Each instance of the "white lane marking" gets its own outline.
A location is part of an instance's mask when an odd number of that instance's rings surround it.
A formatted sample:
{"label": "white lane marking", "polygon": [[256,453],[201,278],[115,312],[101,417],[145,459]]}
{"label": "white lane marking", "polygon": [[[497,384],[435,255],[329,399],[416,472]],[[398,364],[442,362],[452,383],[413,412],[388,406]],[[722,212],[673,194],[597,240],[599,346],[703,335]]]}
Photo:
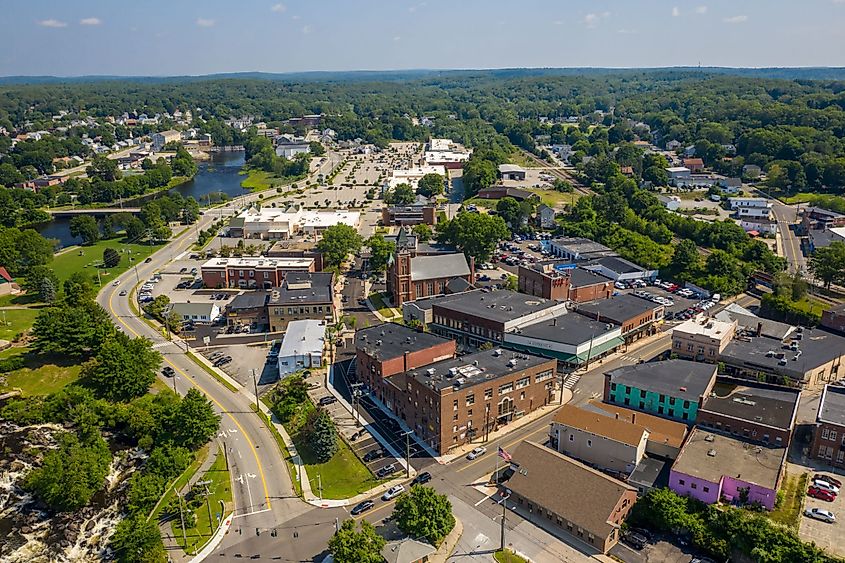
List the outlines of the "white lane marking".
{"label": "white lane marking", "polygon": [[270,508],[266,508],[264,509],[258,510],[246,513],[233,516],[233,519],[247,517],[252,515],[259,514],[267,512],[271,510]]}
{"label": "white lane marking", "polygon": [[498,492],[494,492],[478,501],[474,506],[476,506],[476,507],[493,497]]}

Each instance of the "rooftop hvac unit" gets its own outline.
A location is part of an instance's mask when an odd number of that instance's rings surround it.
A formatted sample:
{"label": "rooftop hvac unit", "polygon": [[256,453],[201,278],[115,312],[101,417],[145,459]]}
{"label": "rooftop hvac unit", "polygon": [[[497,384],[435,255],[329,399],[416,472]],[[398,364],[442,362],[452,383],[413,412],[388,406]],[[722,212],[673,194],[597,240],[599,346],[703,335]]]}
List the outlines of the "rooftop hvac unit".
{"label": "rooftop hvac unit", "polygon": [[495,349],[493,352],[494,357],[498,357],[502,355],[502,353],[503,353],[501,349]]}
{"label": "rooftop hvac unit", "polygon": [[713,435],[711,434],[709,434],[705,436],[705,441],[710,442],[714,442],[715,439]]}
{"label": "rooftop hvac unit", "polygon": [[426,370],[426,372],[429,376],[433,376],[436,372],[436,369],[434,368],[430,368]]}
{"label": "rooftop hvac unit", "polygon": [[709,451],[708,449],[707,455],[710,457],[715,457],[717,452],[716,451],[715,449],[710,449]]}
{"label": "rooftop hvac unit", "polygon": [[512,359],[507,362],[507,366],[511,368],[515,367],[517,363],[518,362],[514,359]]}

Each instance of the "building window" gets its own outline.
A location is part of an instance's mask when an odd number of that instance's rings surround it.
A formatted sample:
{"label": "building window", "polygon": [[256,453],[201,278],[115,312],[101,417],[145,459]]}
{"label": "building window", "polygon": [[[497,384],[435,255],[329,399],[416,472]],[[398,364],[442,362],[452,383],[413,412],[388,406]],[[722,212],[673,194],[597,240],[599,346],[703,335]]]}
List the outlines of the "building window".
{"label": "building window", "polygon": [[641,390],[640,392],[640,396],[642,399],[646,398],[646,390]]}
{"label": "building window", "polygon": [[587,440],[587,445],[588,447],[592,447],[592,440],[590,439]]}
{"label": "building window", "polygon": [[683,412],[682,415],[682,419],[684,420],[688,420],[689,416],[687,412]]}
{"label": "building window", "polygon": [[539,373],[535,376],[535,382],[540,382],[550,378],[553,376],[553,370],[549,369]]}
{"label": "building window", "polygon": [[839,450],[837,454],[836,461],[838,463],[843,463],[844,460],[845,462],[845,450]]}
{"label": "building window", "polygon": [[466,405],[469,406],[473,405],[474,403],[474,394],[468,394],[466,397]]}
{"label": "building window", "polygon": [[694,483],[690,483],[692,484],[690,485],[692,489],[697,489],[697,483],[693,482]]}
{"label": "building window", "polygon": [[488,400],[492,398],[492,389],[486,389],[484,393],[485,400]]}
{"label": "building window", "polygon": [[827,428],[823,428],[822,433],[822,438],[824,439],[828,439],[829,437],[829,429]]}
{"label": "building window", "polygon": [[530,378],[529,377],[525,377],[518,380],[517,380],[516,384],[516,388],[518,389],[523,388],[528,386],[530,382]]}
{"label": "building window", "polygon": [[570,442],[574,442],[574,435],[570,433],[569,436],[569,440]]}
{"label": "building window", "polygon": [[[467,416],[472,416],[473,412],[473,410],[472,409],[468,409],[467,412]],[[470,425],[471,427],[471,421],[469,421]]]}
{"label": "building window", "polygon": [[703,491],[704,493],[708,493],[709,491],[709,487],[707,486],[703,486]]}
{"label": "building window", "polygon": [[524,400],[525,398],[525,393],[523,390],[520,394],[520,400]]}
{"label": "building window", "polygon": [[689,409],[690,407],[690,401],[686,400],[685,399],[683,406],[684,409]]}
{"label": "building window", "polygon": [[512,382],[501,385],[498,390],[499,394],[510,393],[513,389],[513,383]]}
{"label": "building window", "polygon": [[454,400],[453,401],[453,410],[456,411],[458,410],[458,400],[456,399]]}
{"label": "building window", "polygon": [[610,388],[612,391],[616,391],[616,387],[617,387],[616,383],[611,383]]}
{"label": "building window", "polygon": [[685,480],[683,479],[679,479],[679,485],[685,485]]}
{"label": "building window", "polygon": [[836,441],[837,433],[836,431],[832,430],[831,429],[829,436],[830,441]]}
{"label": "building window", "polygon": [[453,415],[453,421],[457,421],[458,419],[458,414],[456,411]]}

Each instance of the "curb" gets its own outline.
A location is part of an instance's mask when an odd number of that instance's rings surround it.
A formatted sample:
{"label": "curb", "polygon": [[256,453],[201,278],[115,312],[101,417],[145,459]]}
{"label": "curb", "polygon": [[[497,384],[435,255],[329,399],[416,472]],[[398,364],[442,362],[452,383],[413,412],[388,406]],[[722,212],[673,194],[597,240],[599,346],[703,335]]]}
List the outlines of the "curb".
{"label": "curb", "polygon": [[210,539],[196,556],[189,561],[192,563],[199,563],[205,559],[215,551],[228,532],[231,526],[233,518],[233,514],[231,514],[224,518],[214,536]]}

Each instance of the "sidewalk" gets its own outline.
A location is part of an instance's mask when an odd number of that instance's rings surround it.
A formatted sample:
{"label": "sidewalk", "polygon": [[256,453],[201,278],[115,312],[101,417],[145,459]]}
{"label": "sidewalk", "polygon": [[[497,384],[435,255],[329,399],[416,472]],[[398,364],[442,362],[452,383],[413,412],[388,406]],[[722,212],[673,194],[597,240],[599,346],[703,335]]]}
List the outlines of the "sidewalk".
{"label": "sidewalk", "polygon": [[[195,556],[184,553],[181,547],[177,544],[175,535],[179,533],[173,530],[172,526],[174,519],[159,523],[159,529],[169,560],[175,563],[185,563],[193,560]],[[201,479],[214,463],[221,453],[218,442],[212,441],[209,446],[215,449],[210,451],[201,465],[197,469],[187,482],[178,492],[179,495],[183,495],[190,491],[194,484]],[[216,537],[212,537],[206,545],[207,547]],[[201,551],[206,551],[204,547]]]}

